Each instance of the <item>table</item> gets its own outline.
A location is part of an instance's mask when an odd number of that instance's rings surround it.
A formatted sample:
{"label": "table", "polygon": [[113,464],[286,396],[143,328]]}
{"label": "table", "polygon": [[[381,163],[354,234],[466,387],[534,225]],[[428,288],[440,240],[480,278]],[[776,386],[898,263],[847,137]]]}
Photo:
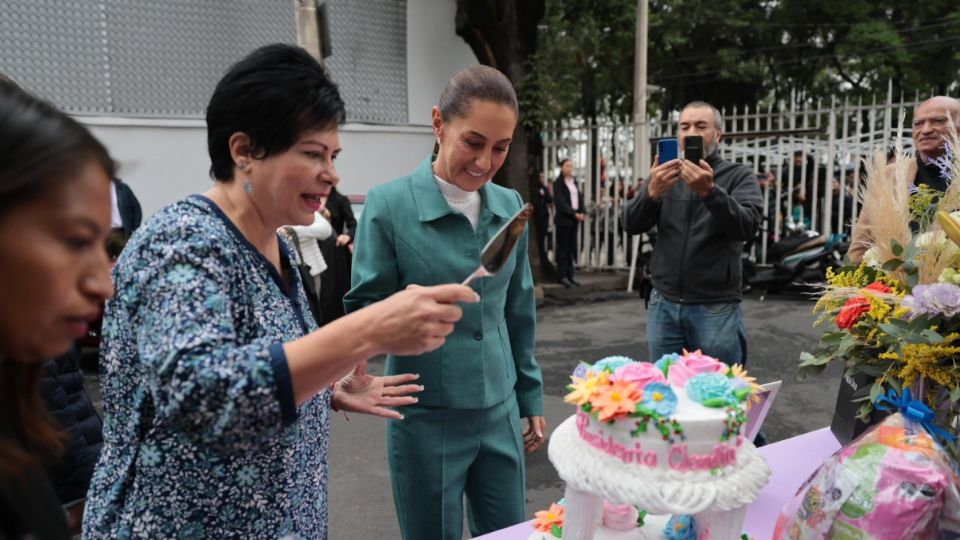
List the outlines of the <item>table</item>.
{"label": "table", "polygon": [[[776,520],[781,509],[788,500],[793,497],[799,487],[817,468],[826,459],[841,447],[828,427],[768,445],[759,449],[760,453],[767,459],[772,472],[768,484],[761,492],[757,501],[748,507],[744,527],[745,531],[759,540],[771,538]],[[533,531],[532,520],[476,538],[479,540],[525,540]]]}

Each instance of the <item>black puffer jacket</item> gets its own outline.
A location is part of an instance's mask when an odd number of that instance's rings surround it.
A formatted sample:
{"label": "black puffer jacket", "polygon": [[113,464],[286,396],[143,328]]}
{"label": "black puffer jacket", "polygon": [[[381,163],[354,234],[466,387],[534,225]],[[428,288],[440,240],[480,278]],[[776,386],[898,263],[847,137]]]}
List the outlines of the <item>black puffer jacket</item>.
{"label": "black puffer jacket", "polygon": [[741,300],[741,253],[744,242],[753,239],[760,224],[763,200],[755,175],[747,167],[725,161],[715,152],[705,159],[714,171],[714,191],[706,197],[701,197],[680,180],[657,201],[651,200],[645,188],[625,205],[621,217],[621,225],[630,234],[639,234],[657,226],[657,238],[651,262],[651,279],[654,287],[670,301],[681,303],[706,303],[737,302]]}
{"label": "black puffer jacket", "polygon": [[84,389],[84,377],[79,365],[80,354],[75,348],[65,355],[49,362],[44,367],[44,373],[41,383],[41,391],[48,410],[61,427],[67,432],[65,450],[59,463],[55,463],[49,473],[61,503],[66,506],[84,499],[89,486],[94,467],[102,445],[102,421]]}

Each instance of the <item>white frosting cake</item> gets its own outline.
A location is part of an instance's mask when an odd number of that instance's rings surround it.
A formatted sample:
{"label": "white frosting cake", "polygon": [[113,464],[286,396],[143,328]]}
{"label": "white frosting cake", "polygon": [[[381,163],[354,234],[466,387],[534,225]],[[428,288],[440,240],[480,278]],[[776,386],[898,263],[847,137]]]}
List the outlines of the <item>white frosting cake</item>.
{"label": "white frosting cake", "polygon": [[[544,538],[600,539],[639,538],[695,538],[698,533],[722,540],[739,538],[746,505],[754,501],[770,475],[769,467],[750,441],[745,441],[741,435],[749,400],[761,387],[738,366],[730,367],[698,352],[664,356],[654,364],[618,357],[607,358],[593,365],[581,364],[573,374],[566,401],[577,406],[577,413],[563,422],[551,436],[548,456],[567,486],[564,525],[546,530],[542,523],[538,532]],[[634,505],[654,515],[693,515],[690,536],[669,534],[663,537],[662,527],[644,527],[615,531],[603,525],[603,501],[616,505]]]}

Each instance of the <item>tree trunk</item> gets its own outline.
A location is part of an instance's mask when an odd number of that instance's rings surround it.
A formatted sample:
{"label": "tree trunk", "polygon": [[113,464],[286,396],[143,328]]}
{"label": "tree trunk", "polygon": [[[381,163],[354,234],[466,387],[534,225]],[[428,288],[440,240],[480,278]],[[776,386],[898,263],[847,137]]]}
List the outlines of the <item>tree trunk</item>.
{"label": "tree trunk", "polygon": [[[544,0],[457,0],[456,32],[470,46],[480,63],[496,68],[505,74],[517,88],[527,75],[527,63],[536,50],[537,28],[545,13]],[[517,190],[525,201],[533,202],[539,187],[538,173],[541,169],[541,156],[543,147],[538,126],[527,124],[522,110],[506,162],[494,179],[497,184]],[[555,270],[547,259],[545,251],[540,241],[541,235],[535,222],[530,220],[529,248],[531,269],[537,282],[555,274]]]}

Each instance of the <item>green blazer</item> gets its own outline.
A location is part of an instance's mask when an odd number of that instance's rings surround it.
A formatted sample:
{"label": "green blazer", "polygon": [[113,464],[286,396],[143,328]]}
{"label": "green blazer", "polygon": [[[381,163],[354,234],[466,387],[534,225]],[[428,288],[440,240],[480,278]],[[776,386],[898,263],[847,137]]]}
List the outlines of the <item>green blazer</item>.
{"label": "green blazer", "polygon": [[[487,242],[521,207],[523,201],[517,192],[488,182],[480,191],[482,204],[476,232],[465,216],[451,208],[444,199],[432,172],[432,157],[423,161],[412,174],[375,187],[368,193],[356,234],[352,271],[352,287],[343,300],[348,313],[385,298],[411,284],[432,285],[461,282],[479,266],[480,252]],[[418,373],[425,390],[418,395],[420,405],[461,409],[487,408],[506,400],[515,390],[521,417],[542,415],[542,380],[539,367],[534,357],[536,316],[533,283],[528,258],[528,234],[526,230],[508,261],[497,275],[476,280],[471,284],[481,297],[479,304],[462,304],[463,316],[440,349],[420,356],[387,356],[387,374]]]}

